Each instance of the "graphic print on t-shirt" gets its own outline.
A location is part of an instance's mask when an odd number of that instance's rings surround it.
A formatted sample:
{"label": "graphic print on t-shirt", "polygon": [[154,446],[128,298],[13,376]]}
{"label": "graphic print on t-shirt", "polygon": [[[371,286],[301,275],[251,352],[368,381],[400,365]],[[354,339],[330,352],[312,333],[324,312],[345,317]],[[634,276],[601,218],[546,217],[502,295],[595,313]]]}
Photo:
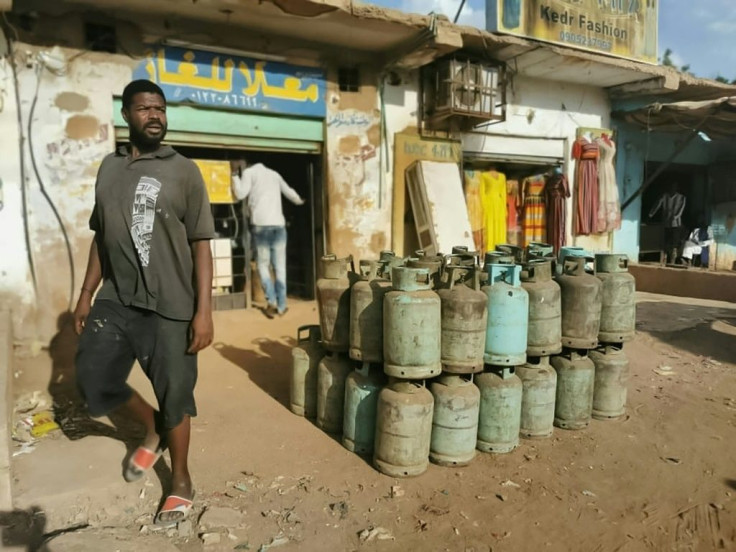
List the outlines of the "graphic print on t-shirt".
{"label": "graphic print on t-shirt", "polygon": [[150,259],[150,242],[152,237],[155,220],[156,205],[159,192],[161,188],[161,183],[155,179],[150,177],[142,176],[137,185],[133,201],[131,235],[143,267],[148,267]]}

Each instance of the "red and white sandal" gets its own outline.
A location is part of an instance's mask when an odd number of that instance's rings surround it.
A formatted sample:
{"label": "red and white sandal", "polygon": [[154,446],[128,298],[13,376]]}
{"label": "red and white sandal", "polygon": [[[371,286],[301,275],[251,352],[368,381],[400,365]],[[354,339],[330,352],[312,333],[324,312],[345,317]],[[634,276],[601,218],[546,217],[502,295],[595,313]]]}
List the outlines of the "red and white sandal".
{"label": "red and white sandal", "polygon": [[[188,499],[174,495],[169,495],[166,499],[160,510],[155,517],[154,524],[158,526],[168,526],[175,525],[184,520],[188,517],[192,509],[193,504],[193,500]],[[174,513],[181,514],[173,519],[162,520],[160,516],[167,514],[172,514]]]}
{"label": "red and white sandal", "polygon": [[138,480],[150,469],[155,465],[163,453],[164,449],[160,447],[155,452],[143,446],[139,446],[130,458],[127,465],[124,475],[126,481],[133,482]]}

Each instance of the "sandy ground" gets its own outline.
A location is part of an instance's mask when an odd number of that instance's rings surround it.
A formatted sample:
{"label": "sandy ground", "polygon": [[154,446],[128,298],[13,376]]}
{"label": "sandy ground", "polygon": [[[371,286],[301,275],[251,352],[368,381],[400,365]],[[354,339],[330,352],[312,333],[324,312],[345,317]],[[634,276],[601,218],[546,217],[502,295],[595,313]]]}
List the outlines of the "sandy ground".
{"label": "sandy ground", "polygon": [[[191,462],[197,493],[193,525],[161,533],[148,528],[168,481],[167,457],[144,481],[127,485],[121,477],[122,461],[137,439],[136,428],[114,429],[108,420],[94,422],[85,418],[74,397],[72,364],[76,338],[65,327],[51,344],[35,356],[22,351],[16,364],[16,397],[37,390],[54,396],[64,428],[39,440],[31,451],[13,457],[16,512],[0,513],[3,546],[6,550],[101,551],[297,550],[600,551],[688,551],[736,549],[736,445],[734,429],[736,410],[736,305],[639,294],[637,339],[624,348],[631,362],[628,414],[622,421],[594,422],[583,432],[556,430],[551,440],[523,441],[517,450],[507,455],[479,455],[469,467],[456,469],[433,466],[418,478],[398,480],[378,474],[367,460],[351,454],[307,420],[295,416],[287,409],[290,351],[298,326],[317,321],[316,304],[293,302],[286,318],[268,321],[258,312],[216,312],[216,344],[201,355],[197,396],[200,415],[193,422]],[[150,396],[150,387],[137,369],[130,383]]]}

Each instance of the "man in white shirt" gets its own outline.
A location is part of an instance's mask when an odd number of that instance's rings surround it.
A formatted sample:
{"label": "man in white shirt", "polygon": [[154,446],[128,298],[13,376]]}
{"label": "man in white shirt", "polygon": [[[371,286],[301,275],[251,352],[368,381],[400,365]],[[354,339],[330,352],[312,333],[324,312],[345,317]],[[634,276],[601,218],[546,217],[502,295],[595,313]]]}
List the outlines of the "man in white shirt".
{"label": "man in white shirt", "polygon": [[678,251],[682,243],[682,216],[686,206],[686,197],[678,192],[678,183],[672,182],[667,193],[663,194],[651,210],[649,214],[650,220],[661,208],[663,212],[663,220],[665,232],[665,249],[670,263],[675,263],[678,256]]}
{"label": "man in white shirt", "polygon": [[[304,201],[284,180],[279,174],[260,163],[249,166],[245,160],[231,162],[232,174],[232,185],[234,196],[239,200],[247,199],[249,218],[255,244],[257,267],[268,305],[263,312],[271,319],[277,314],[281,316],[287,312],[286,297],[286,247],[287,237],[281,199],[282,194],[295,205],[303,205]],[[270,266],[274,268],[275,282],[271,279]]]}

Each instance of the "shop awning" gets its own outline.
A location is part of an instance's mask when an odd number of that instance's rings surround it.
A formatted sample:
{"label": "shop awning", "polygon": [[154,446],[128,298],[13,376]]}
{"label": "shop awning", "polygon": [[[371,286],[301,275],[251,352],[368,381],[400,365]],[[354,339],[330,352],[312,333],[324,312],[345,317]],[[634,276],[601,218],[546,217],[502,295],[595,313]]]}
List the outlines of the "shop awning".
{"label": "shop awning", "polygon": [[654,103],[632,111],[624,111],[614,112],[614,117],[650,130],[671,133],[677,133],[685,131],[698,131],[703,133],[711,139],[729,139],[736,138],[736,96],[732,96],[710,101],[664,103]]}

